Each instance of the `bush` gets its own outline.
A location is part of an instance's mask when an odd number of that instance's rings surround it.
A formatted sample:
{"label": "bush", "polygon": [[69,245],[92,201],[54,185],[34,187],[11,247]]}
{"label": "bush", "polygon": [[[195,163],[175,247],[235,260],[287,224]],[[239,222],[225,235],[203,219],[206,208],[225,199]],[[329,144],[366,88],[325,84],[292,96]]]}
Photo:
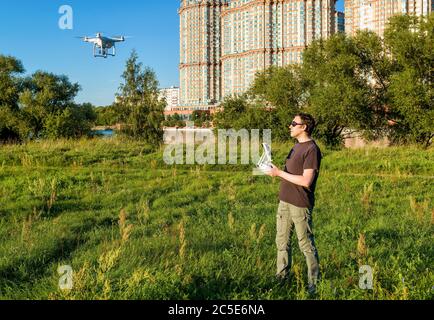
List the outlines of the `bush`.
{"label": "bush", "polygon": [[18,112],[12,110],[8,107],[4,106],[0,106],[0,142],[16,142],[21,140],[20,137],[19,124],[18,126],[19,119],[17,118]]}
{"label": "bush", "polygon": [[44,125],[44,137],[53,139],[62,138],[79,138],[85,136],[90,136],[93,122],[97,118],[92,106],[88,104],[85,104],[81,106],[73,106],[65,109],[54,114],[49,114],[45,120]]}

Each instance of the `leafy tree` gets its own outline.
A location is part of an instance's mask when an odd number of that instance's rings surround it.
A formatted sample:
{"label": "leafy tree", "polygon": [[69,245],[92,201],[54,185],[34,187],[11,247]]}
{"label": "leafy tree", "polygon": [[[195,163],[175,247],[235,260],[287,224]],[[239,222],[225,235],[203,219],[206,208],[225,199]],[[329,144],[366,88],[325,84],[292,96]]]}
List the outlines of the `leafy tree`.
{"label": "leafy tree", "polygon": [[182,120],[180,115],[177,113],[175,113],[172,118],[172,120],[177,121],[181,121]]}
{"label": "leafy tree", "polygon": [[[344,34],[337,34],[325,39],[315,41],[304,51],[302,66],[272,67],[258,74],[247,96],[227,98],[222,104],[224,110],[216,115],[215,121],[216,127],[229,128],[249,128],[266,124],[273,129],[273,139],[286,140],[289,136],[287,126],[295,113],[301,111],[312,113],[318,122],[317,130],[313,134],[330,146],[340,146],[347,134],[356,131],[363,134],[365,138],[374,139],[386,135],[394,142],[416,142],[429,146],[434,136],[433,123],[434,116],[433,99],[434,56],[433,52],[434,13],[428,17],[398,16],[393,18],[386,31],[384,40],[371,31],[360,31],[353,37],[349,37]],[[264,120],[258,124],[258,119]]]}
{"label": "leafy tree", "polygon": [[277,116],[275,110],[267,110],[261,102],[249,101],[247,95],[240,95],[242,96],[228,97],[221,103],[222,110],[214,115],[213,122],[216,129],[232,129],[236,130],[245,129],[249,130],[253,129],[257,129],[261,130],[266,129],[273,129],[273,125],[275,124]]}
{"label": "leafy tree", "polygon": [[175,121],[173,116],[172,115],[168,115],[163,123],[164,126],[170,127],[174,127],[176,123],[176,121]]}
{"label": "leafy tree", "polygon": [[159,99],[158,82],[154,71],[147,67],[143,68],[141,63],[138,62],[138,55],[134,50],[126,63],[126,67],[122,77],[125,81],[121,85],[118,106],[120,110],[121,120],[125,121],[126,127],[123,132],[130,136],[143,139],[147,142],[153,145],[160,145],[163,141],[163,131],[161,126],[164,119],[164,112],[165,102]]}
{"label": "leafy tree", "polygon": [[368,124],[371,128],[361,125],[365,138],[372,139],[378,138],[384,135],[388,125],[386,114],[387,109],[390,102],[389,85],[390,87],[392,73],[397,69],[397,66],[391,58],[386,49],[382,39],[376,33],[369,31],[359,31],[352,40],[354,42],[356,53],[360,60],[360,65],[356,71],[355,76],[360,76],[368,83],[369,99],[366,106],[367,110],[370,114],[370,121]]}
{"label": "leafy tree", "polygon": [[272,127],[273,131],[273,137],[282,141],[289,139],[290,137],[288,126],[297,112],[299,112],[303,102],[304,92],[304,86],[303,81],[300,77],[299,66],[289,65],[290,66],[280,67],[273,66],[257,74],[255,79],[249,91],[254,97],[258,97],[267,102],[266,105],[274,109],[272,112],[274,118]]}
{"label": "leafy tree", "polygon": [[372,113],[371,102],[371,89],[366,77],[368,66],[366,60],[360,56],[360,48],[357,48],[355,41],[343,34],[335,34],[328,39],[315,41],[305,50],[302,68],[302,75],[307,85],[308,91],[305,110],[314,115],[318,123],[316,133],[327,145],[339,145],[342,141],[342,134],[353,129],[360,131],[371,130],[375,127],[375,118]]}
{"label": "leafy tree", "polygon": [[44,130],[47,129],[45,122],[48,116],[60,115],[68,108],[74,108],[74,99],[80,89],[79,84],[72,84],[66,76],[60,76],[45,72],[38,71],[24,81],[25,90],[21,93],[19,101],[22,106],[22,118],[25,123],[25,129],[21,133],[24,139],[29,138],[38,138],[43,137]]}
{"label": "leafy tree", "polygon": [[187,124],[185,120],[179,120],[175,122],[175,126],[181,128],[183,128],[187,126]]}
{"label": "leafy tree", "polygon": [[204,123],[209,122],[210,120],[210,114],[207,112],[198,110],[194,110],[192,114],[192,121],[194,121],[194,125],[197,127],[200,127],[204,125]]}
{"label": "leafy tree", "polygon": [[294,65],[290,65],[283,67],[279,67],[273,66],[261,72],[258,72],[250,89],[250,93],[256,96],[259,96],[269,103],[270,106],[281,108],[285,108],[294,114],[299,110],[302,101],[303,87],[299,73],[299,67]]}
{"label": "leafy tree", "polygon": [[163,125],[169,127],[185,127],[186,125],[186,123],[178,113],[176,113],[172,115],[169,115],[165,118],[167,119],[163,121]]}
{"label": "leafy tree", "polygon": [[395,64],[399,66],[394,72],[391,79],[390,90],[391,101],[388,111],[388,116],[391,121],[389,136],[392,142],[397,143],[413,142],[428,146],[433,143],[434,131],[434,54],[433,46],[434,40],[434,13],[426,17],[408,16],[409,15],[393,17],[385,31],[385,43],[392,57]]}
{"label": "leafy tree", "polygon": [[0,106],[0,142],[15,142],[20,141],[19,118],[18,119],[19,113],[16,111],[12,111],[9,107],[5,106]]}
{"label": "leafy tree", "polygon": [[56,113],[48,114],[44,122],[44,136],[52,139],[61,138],[78,138],[84,136],[90,136],[92,126],[96,118],[96,114],[92,105],[88,103],[80,105],[74,105]]}
{"label": "leafy tree", "polygon": [[96,125],[103,126],[109,126],[114,125],[119,122],[120,116],[119,112],[119,108],[116,107],[116,105],[111,105],[109,106],[103,107],[99,107],[95,108],[95,112],[97,116],[96,123]]}
{"label": "leafy tree", "polygon": [[241,119],[246,113],[248,108],[248,104],[246,96],[238,96],[232,97],[230,96],[225,98],[221,105],[222,111],[215,114],[214,121],[215,127],[221,129],[231,129],[238,130],[244,128]]}
{"label": "leafy tree", "polygon": [[0,141],[18,141],[20,137],[18,127],[19,120],[18,117],[19,108],[18,103],[19,94],[21,89],[21,79],[17,76],[25,71],[21,62],[13,57],[0,55]]}
{"label": "leafy tree", "polygon": [[22,62],[13,57],[0,55],[0,106],[6,106],[13,110],[18,110],[18,99],[21,87],[21,80],[17,76],[25,71]]}

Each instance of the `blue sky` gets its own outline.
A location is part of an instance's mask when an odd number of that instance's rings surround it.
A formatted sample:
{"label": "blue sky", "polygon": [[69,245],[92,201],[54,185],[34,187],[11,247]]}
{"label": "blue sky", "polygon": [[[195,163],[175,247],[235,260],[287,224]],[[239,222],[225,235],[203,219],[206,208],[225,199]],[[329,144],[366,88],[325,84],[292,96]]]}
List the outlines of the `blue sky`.
{"label": "blue sky", "polygon": [[[179,84],[178,74],[179,52],[179,20],[178,16],[179,0],[86,0],[0,0],[0,54],[15,56],[23,62],[27,75],[40,70],[67,75],[72,82],[77,82],[83,87],[76,100],[78,102],[90,102],[96,105],[107,105],[112,103],[120,83],[125,63],[133,48],[137,50],[140,60],[145,65],[155,69],[161,88]],[[92,36],[97,32],[102,32],[107,35],[126,35],[134,37],[118,45],[117,56],[106,59],[93,58],[91,44],[81,42],[76,36]],[[70,5],[73,10],[73,30],[62,30],[57,26],[61,16],[58,12],[61,5]],[[343,1],[339,0],[338,9],[343,10]]]}

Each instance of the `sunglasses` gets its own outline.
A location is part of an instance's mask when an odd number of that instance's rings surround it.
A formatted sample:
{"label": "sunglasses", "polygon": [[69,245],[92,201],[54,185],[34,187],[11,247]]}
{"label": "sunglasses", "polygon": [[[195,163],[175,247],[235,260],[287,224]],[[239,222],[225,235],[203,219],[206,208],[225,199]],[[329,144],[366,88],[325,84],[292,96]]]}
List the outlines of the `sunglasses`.
{"label": "sunglasses", "polygon": [[292,124],[291,122],[290,126],[295,127],[299,125],[303,125],[305,124],[294,122],[296,121],[292,121]]}

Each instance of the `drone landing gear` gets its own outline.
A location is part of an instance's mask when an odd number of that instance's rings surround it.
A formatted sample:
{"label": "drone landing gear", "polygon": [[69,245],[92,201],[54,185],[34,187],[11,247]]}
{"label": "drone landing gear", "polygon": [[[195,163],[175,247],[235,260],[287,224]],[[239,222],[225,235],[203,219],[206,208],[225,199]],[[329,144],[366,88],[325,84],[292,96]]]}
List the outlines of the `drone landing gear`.
{"label": "drone landing gear", "polygon": [[[101,48],[95,45],[93,51],[94,57],[101,57],[106,59],[109,56],[113,56],[113,58],[116,54],[116,52],[115,47],[113,47],[111,52],[106,48]],[[97,52],[98,50],[98,54]]]}
{"label": "drone landing gear", "polygon": [[116,54],[116,50],[114,45],[111,49],[112,49],[111,51],[108,49],[104,49],[104,53],[106,57],[109,56],[113,56],[113,58]]}

